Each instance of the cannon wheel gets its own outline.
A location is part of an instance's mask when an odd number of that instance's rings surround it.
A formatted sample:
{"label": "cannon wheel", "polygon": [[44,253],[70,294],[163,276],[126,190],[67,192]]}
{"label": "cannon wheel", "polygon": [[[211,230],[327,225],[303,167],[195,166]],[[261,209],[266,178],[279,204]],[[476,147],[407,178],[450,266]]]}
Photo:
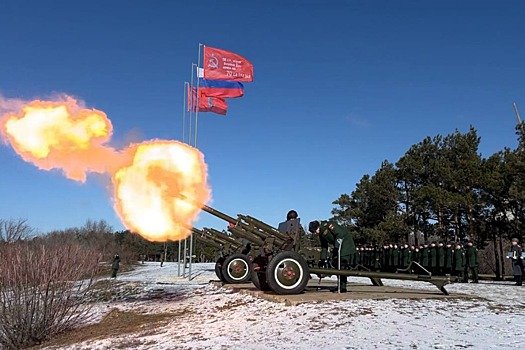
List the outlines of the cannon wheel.
{"label": "cannon wheel", "polygon": [[304,258],[295,252],[291,251],[285,251],[277,254],[269,263],[266,273],[266,277],[268,284],[272,290],[278,294],[298,294],[303,292],[310,278],[309,268]]}
{"label": "cannon wheel", "polygon": [[249,281],[251,277],[251,269],[252,265],[250,260],[247,256],[243,254],[237,253],[229,256],[225,259],[222,265],[222,274],[226,282],[232,284],[244,283]]}
{"label": "cannon wheel", "polygon": [[259,258],[255,258],[253,263],[252,266],[252,271],[251,278],[252,282],[256,288],[262,291],[271,291],[271,289],[267,282],[266,277],[266,272],[264,268],[261,268],[265,265],[265,262],[260,260]]}
{"label": "cannon wheel", "polygon": [[223,275],[222,271],[222,267],[225,259],[224,257],[220,257],[216,262],[215,267],[215,272],[217,276],[221,282],[226,282]]}

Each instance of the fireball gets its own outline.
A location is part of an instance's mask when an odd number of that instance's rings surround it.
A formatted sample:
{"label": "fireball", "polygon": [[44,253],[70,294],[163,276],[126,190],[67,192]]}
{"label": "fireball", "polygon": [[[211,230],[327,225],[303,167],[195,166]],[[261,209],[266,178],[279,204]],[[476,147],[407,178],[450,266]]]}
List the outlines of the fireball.
{"label": "fireball", "polygon": [[85,108],[73,98],[66,96],[64,100],[56,101],[44,101],[36,100],[25,104],[20,111],[7,113],[0,120],[0,134],[24,160],[33,164],[43,170],[60,169],[66,177],[78,181],[85,182],[88,173],[108,174],[112,178],[114,197],[114,208],[126,228],[152,241],[180,240],[185,238],[191,233],[188,229],[196,219],[202,205],[206,204],[210,197],[211,192],[207,183],[207,167],[202,154],[196,149],[180,142],[163,140],[153,140],[130,146],[124,150],[118,151],[108,145],[112,134],[112,125],[106,114],[98,110]]}

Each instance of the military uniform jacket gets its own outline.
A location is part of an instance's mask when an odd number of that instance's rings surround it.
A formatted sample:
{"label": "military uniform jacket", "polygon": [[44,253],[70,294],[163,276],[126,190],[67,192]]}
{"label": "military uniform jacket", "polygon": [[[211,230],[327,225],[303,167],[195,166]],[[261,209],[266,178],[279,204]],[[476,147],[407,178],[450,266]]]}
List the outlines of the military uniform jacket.
{"label": "military uniform jacket", "polygon": [[437,250],[437,254],[438,262],[437,266],[441,268],[444,267],[445,267],[445,251],[444,247],[438,247]]}
{"label": "military uniform jacket", "polygon": [[453,266],[453,251],[452,247],[447,247],[445,250],[445,265],[443,265],[447,268],[452,268]]}
{"label": "military uniform jacket", "polygon": [[518,276],[523,274],[523,260],[520,258],[522,254],[522,250],[521,246],[517,245],[515,246],[511,246],[510,255],[510,257],[512,265],[513,274],[514,276]]}
{"label": "military uniform jacket", "polygon": [[401,252],[401,265],[404,267],[408,266],[410,264],[411,258],[411,253],[412,253],[409,248],[403,248]]}
{"label": "military uniform jacket", "polygon": [[472,267],[476,267],[479,265],[479,261],[478,250],[475,246],[468,246],[466,250],[466,260],[467,266]]}
{"label": "military uniform jacket", "polygon": [[398,248],[393,248],[393,249],[391,253],[391,260],[390,265],[395,267],[399,266],[399,260],[400,252]]}
{"label": "military uniform jacket", "polygon": [[421,255],[420,259],[421,261],[421,265],[424,267],[428,267],[429,265],[429,250],[428,248],[424,248],[420,251]]}
{"label": "military uniform jacket", "polygon": [[465,267],[465,254],[463,249],[461,247],[460,249],[456,249],[454,252],[454,267],[455,271],[463,271]]}
{"label": "military uniform jacket", "polygon": [[437,267],[437,248],[435,247],[431,247],[429,250],[430,266],[433,267]]}
{"label": "military uniform jacket", "polygon": [[328,244],[333,244],[336,253],[339,248],[339,243],[336,241],[339,239],[343,239],[341,247],[341,258],[345,257],[349,258],[351,254],[356,253],[356,248],[352,237],[349,231],[341,226],[337,223],[333,221],[322,221],[320,224],[320,229],[321,255],[321,259],[328,259]]}

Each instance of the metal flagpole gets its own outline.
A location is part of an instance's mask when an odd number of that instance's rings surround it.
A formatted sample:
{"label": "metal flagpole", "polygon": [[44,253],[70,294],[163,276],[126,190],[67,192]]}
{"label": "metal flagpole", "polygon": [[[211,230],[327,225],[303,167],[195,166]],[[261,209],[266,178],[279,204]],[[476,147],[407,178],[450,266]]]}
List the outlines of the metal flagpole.
{"label": "metal flagpole", "polygon": [[[193,96],[194,76],[194,71],[193,67],[196,65],[192,62],[191,76],[190,85],[190,89],[192,105],[190,108],[189,119],[189,131],[188,140],[187,144],[191,146],[192,134],[192,116],[195,111],[193,109],[198,110],[198,104],[195,105],[195,102]],[[198,99],[198,93],[196,93],[197,97]]]}
{"label": "metal flagpole", "polygon": [[[194,130],[195,136],[194,147],[197,148],[197,134],[198,128],[199,96],[199,71],[201,60],[201,48],[202,44],[199,42],[198,57],[198,62],[196,68],[197,83],[196,84],[197,97],[196,102],[197,106],[195,114],[195,132]],[[188,280],[190,281],[192,276],[192,270],[193,248],[193,230],[190,237],[189,266]]]}
{"label": "metal flagpole", "polygon": [[185,277],[186,273],[186,267],[187,251],[187,239],[185,239],[184,242],[184,252],[183,269],[183,277]]}
{"label": "metal flagpole", "polygon": [[188,94],[187,94],[189,89],[188,88],[189,83],[188,82],[184,82],[184,89],[183,94],[184,98],[183,103],[182,124],[182,142],[185,143],[185,137],[186,129],[185,131],[186,115],[186,106],[188,99]]}
{"label": "metal flagpole", "polygon": [[521,125],[521,120],[518,110],[516,103],[514,101],[513,105],[514,109],[518,122],[519,125]]}
{"label": "metal flagpole", "polygon": [[[201,47],[204,47],[204,45],[200,43],[199,44],[198,56],[197,71],[197,92],[199,88],[199,71],[201,63]],[[195,129],[194,146],[197,147],[197,138],[198,118],[198,107],[196,112],[195,119]],[[198,93],[197,96],[197,102],[198,104],[199,95]]]}
{"label": "metal flagpole", "polygon": [[178,250],[178,272],[177,276],[180,276],[181,274],[180,272],[181,268],[180,264],[181,256],[181,247],[182,245],[180,240],[179,239]]}

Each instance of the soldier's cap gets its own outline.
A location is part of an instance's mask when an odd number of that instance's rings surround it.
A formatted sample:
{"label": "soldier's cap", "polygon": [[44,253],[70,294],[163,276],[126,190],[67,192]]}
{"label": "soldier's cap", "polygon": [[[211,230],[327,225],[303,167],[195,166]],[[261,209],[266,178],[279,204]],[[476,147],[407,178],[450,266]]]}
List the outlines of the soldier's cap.
{"label": "soldier's cap", "polygon": [[512,242],[514,242],[518,243],[520,241],[516,238],[514,238],[513,237]]}
{"label": "soldier's cap", "polygon": [[318,221],[312,221],[311,223],[310,221],[308,228],[309,232],[314,233],[318,229],[320,225]]}

